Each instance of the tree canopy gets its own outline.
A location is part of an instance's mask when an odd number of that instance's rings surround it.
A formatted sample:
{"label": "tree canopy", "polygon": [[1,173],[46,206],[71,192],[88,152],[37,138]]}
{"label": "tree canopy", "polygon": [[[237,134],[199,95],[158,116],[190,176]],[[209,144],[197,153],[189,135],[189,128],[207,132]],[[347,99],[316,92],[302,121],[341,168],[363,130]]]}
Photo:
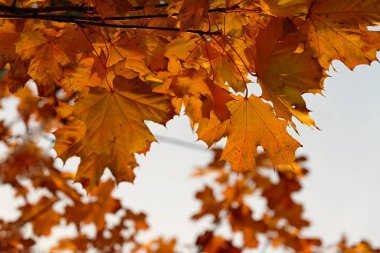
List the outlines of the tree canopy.
{"label": "tree canopy", "polygon": [[[190,118],[191,124],[199,139],[210,147],[223,138],[227,139],[225,147],[217,152],[217,158],[206,171],[216,171],[218,183],[223,190],[223,200],[215,199],[212,187],[207,187],[196,195],[204,204],[194,220],[210,214],[216,227],[222,218],[227,216],[233,232],[243,233],[244,247],[239,247],[207,230],[196,242],[201,252],[239,252],[245,248],[258,246],[257,234],[265,234],[273,245],[283,245],[297,252],[310,252],[321,243],[317,238],[300,238],[299,233],[309,223],[301,217],[303,207],[292,200],[291,193],[300,190],[299,179],[305,174],[294,154],[301,145],[288,131],[290,127],[297,133],[296,120],[315,129],[316,124],[309,114],[303,94],[321,94],[327,70],[333,60],[339,60],[350,68],[377,60],[376,54],[380,47],[379,32],[370,28],[380,23],[380,2],[376,0],[181,0],[168,1],[148,0],[0,0],[0,69],[3,69],[0,93],[3,98],[13,94],[21,100],[17,108],[27,130],[36,120],[44,133],[53,132],[55,137],[54,149],[62,160],[78,155],[82,160],[73,179],[99,198],[92,202],[84,203],[76,191],[67,185],[70,175],[63,174],[53,166],[52,160],[37,147],[33,138],[16,136],[9,125],[1,124],[1,140],[11,151],[1,166],[0,179],[16,188],[19,195],[25,197],[29,191],[19,181],[19,177],[29,178],[35,187],[47,188],[51,193],[50,198],[43,198],[36,204],[26,204],[23,213],[15,223],[2,225],[10,239],[3,245],[7,248],[32,245],[15,229],[31,221],[36,235],[47,235],[62,218],[79,226],[83,223],[94,222],[98,232],[95,239],[80,235],[74,240],[63,241],[56,247],[80,251],[86,250],[89,245],[105,252],[118,251],[123,243],[131,243],[134,251],[170,252],[174,250],[175,241],[166,242],[160,239],[149,244],[137,243],[135,233],[148,228],[143,214],[135,213],[121,206],[119,201],[109,197],[113,182],[99,182],[105,168],[109,168],[117,182],[134,182],[135,154],[145,154],[156,139],[145,123],[150,121],[164,125],[175,116],[182,112]],[[252,193],[254,187],[268,202],[268,213],[260,220],[253,220],[251,208],[244,203],[244,195]],[[72,200],[74,208],[67,208],[64,216],[49,208],[60,199],[59,191]],[[104,214],[121,211],[123,215],[120,224],[111,229],[105,226]],[[260,172],[259,167],[274,168],[279,172],[280,183],[273,183]],[[372,253],[373,249],[365,242],[350,249],[343,241],[339,248],[345,253],[357,247]],[[38,87],[38,96],[34,96],[24,85],[32,79]],[[133,229],[132,236],[127,238],[121,235],[122,229]],[[133,221],[131,227],[126,228],[124,221]],[[39,226],[45,219],[49,221],[43,226]],[[260,146],[265,153],[257,153]]]}

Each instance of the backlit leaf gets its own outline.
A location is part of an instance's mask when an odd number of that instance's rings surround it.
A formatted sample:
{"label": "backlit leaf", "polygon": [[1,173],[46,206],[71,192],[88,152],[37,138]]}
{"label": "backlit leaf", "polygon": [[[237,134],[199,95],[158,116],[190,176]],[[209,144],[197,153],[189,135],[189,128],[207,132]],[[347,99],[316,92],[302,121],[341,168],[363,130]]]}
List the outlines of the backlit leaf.
{"label": "backlit leaf", "polygon": [[228,106],[232,114],[231,121],[231,126],[229,130],[226,147],[222,155],[222,159],[229,161],[233,169],[238,172],[243,172],[255,169],[256,162],[257,146],[263,147],[275,167],[282,164],[292,164],[295,157],[295,151],[301,145],[287,133],[286,126],[286,122],[278,119],[273,113],[271,107],[260,99],[254,96],[247,99],[239,96],[235,100],[228,103]]}

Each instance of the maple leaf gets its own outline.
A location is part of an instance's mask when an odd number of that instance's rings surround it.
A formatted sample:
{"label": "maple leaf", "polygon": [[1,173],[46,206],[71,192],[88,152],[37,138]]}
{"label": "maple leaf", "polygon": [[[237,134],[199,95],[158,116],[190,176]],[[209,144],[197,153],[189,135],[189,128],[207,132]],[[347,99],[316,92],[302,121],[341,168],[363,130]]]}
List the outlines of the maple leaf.
{"label": "maple leaf", "polygon": [[[27,82],[30,78],[27,73],[28,69],[28,65],[19,58],[15,53],[15,43],[20,39],[19,27],[12,23],[8,22],[4,22],[0,27],[0,69],[6,68],[7,70],[4,77],[0,81],[3,87],[7,86],[11,92],[15,92]],[[5,67],[8,63],[10,67]]]}
{"label": "maple leaf", "polygon": [[27,81],[30,80],[30,76],[27,74],[28,70],[29,64],[25,62],[18,58],[17,57],[14,61],[9,63],[9,69],[6,69],[6,72],[4,77],[0,79],[0,83],[1,83],[3,87],[8,87],[9,91],[13,93],[17,91],[21,88],[23,88]]}
{"label": "maple leaf", "polygon": [[32,142],[27,142],[14,148],[5,161],[1,163],[0,168],[0,179],[2,182],[9,183],[13,182],[18,176],[23,176],[32,175],[41,171],[42,171],[44,165],[48,164],[52,161]]}
{"label": "maple leaf", "polygon": [[21,37],[16,44],[16,52],[25,60],[31,60],[30,63],[28,73],[36,82],[38,87],[39,93],[43,95],[47,95],[54,91],[54,83],[58,81],[61,77],[63,72],[63,67],[68,65],[71,62],[67,55],[53,40],[48,38],[43,32],[38,31],[36,32],[25,32],[21,34]]}
{"label": "maple leaf", "polygon": [[[214,152],[214,159],[208,164],[206,168],[201,168],[196,172],[196,176],[209,176],[209,172],[215,174],[215,179],[213,183],[204,187],[203,190],[197,192],[196,196],[202,203],[200,210],[192,217],[198,219],[211,215],[215,218],[211,221],[215,227],[227,223],[233,234],[242,234],[244,248],[256,248],[260,245],[259,236],[265,235],[273,247],[278,247],[283,246],[292,249],[297,252],[310,252],[314,248],[321,245],[319,238],[306,238],[301,235],[302,228],[309,225],[308,221],[302,218],[303,210],[302,205],[296,203],[293,199],[293,193],[301,189],[299,180],[306,174],[307,170],[301,166],[300,162],[305,160],[301,157],[297,157],[294,167],[302,171],[293,174],[292,170],[278,170],[279,178],[277,183],[266,173],[265,169],[272,169],[268,156],[263,153],[258,154],[256,158],[259,169],[253,172],[238,176],[230,173],[232,168],[219,160],[221,151],[217,148]],[[256,210],[249,203],[247,199],[259,192],[267,204],[267,210],[259,219],[254,215]],[[211,238],[218,234],[216,230],[206,231],[206,232],[198,237],[197,242],[197,246],[206,247],[211,244]],[[217,201],[215,196],[221,196]],[[269,233],[272,236],[267,237]]]}
{"label": "maple leaf", "polygon": [[[144,214],[125,209],[119,200],[112,198],[113,181],[99,182],[107,166],[118,181],[133,181],[136,164],[134,153],[146,153],[155,139],[145,123],[146,119],[164,124],[183,108],[198,136],[210,146],[227,135],[227,144],[207,167],[197,171],[196,176],[215,175],[215,187],[207,186],[195,195],[203,204],[193,217],[195,221],[211,214],[213,229],[200,234],[195,244],[196,250],[207,252],[240,252],[247,248],[259,246],[258,236],[264,236],[273,247],[285,247],[297,252],[312,252],[321,245],[319,239],[303,237],[301,231],[310,224],[302,217],[303,209],[291,196],[302,188],[299,180],[307,173],[293,154],[300,145],[285,129],[290,125],[294,127],[293,116],[306,125],[315,126],[303,97],[305,93],[322,93],[325,71],[333,60],[341,60],[350,68],[376,60],[376,52],[380,47],[379,31],[369,31],[368,27],[380,24],[380,2],[371,0],[254,0],[250,1],[232,0],[168,1],[134,0],[67,0],[63,1],[35,0],[18,1],[0,0],[0,94],[2,98],[12,92],[21,100],[17,110],[29,136],[15,136],[6,123],[0,122],[0,138],[9,150],[9,154],[0,164],[0,180],[15,189],[16,194],[27,201],[19,209],[22,215],[14,222],[0,221],[0,252],[29,251],[34,242],[19,232],[28,224],[33,223],[33,238],[49,235],[61,221],[76,224],[77,236],[71,239],[62,239],[54,250],[115,252],[127,247],[132,252],[176,252],[176,241],[159,238],[145,243],[139,243],[138,232],[149,228]],[[53,159],[42,152],[29,135],[29,122],[37,121],[42,133],[57,128],[55,150],[64,161],[73,156],[80,156],[81,162],[76,176],[61,172],[53,166]],[[256,218],[254,210],[245,200],[258,192],[268,205],[261,218]],[[344,240],[337,247],[343,252],[369,252],[378,251],[365,241],[349,247]],[[232,236],[240,233],[242,245],[236,246],[234,238],[224,238],[216,232],[222,221],[229,226]],[[93,196],[86,202],[81,194],[71,187],[72,178],[80,182]],[[249,75],[256,78],[262,89],[262,97],[250,96]],[[50,194],[36,203],[28,203],[28,194],[43,189]],[[51,207],[62,200],[61,194],[71,200],[64,213],[55,212]],[[33,96],[29,90],[21,89],[30,78],[37,82],[40,97]],[[97,233],[90,237],[81,231],[82,224],[95,224]],[[110,213],[122,214],[117,225],[109,226],[105,218]],[[278,183],[264,173],[273,166],[278,170]],[[256,154],[260,145],[268,155]],[[31,185],[25,186],[20,180],[30,179]],[[246,173],[236,175],[233,171]]]}
{"label": "maple leaf", "polygon": [[[87,128],[85,136],[69,150],[70,154],[75,154],[77,151],[83,159],[78,171],[77,179],[83,183],[88,181],[91,186],[96,185],[105,167],[109,167],[116,178],[117,182],[133,180],[133,173],[130,167],[130,163],[134,164],[133,153],[144,153],[148,150],[150,145],[155,139],[144,122],[144,120],[150,120],[158,123],[165,124],[174,114],[169,99],[163,95],[151,93],[151,87],[138,79],[130,80],[120,77],[116,77],[114,81],[112,90],[98,87],[90,87],[89,92],[81,96],[75,104],[73,115],[84,122]],[[58,142],[65,141],[58,138]]]}
{"label": "maple leaf", "polygon": [[52,209],[52,205],[58,200],[54,198],[51,199],[46,197],[42,197],[37,204],[33,205],[29,204],[21,207],[22,216],[17,220],[22,223],[32,222],[33,226],[33,232],[37,235],[44,235],[46,236],[50,234],[53,227],[59,224],[60,219],[60,215]]}
{"label": "maple leaf", "polygon": [[293,24],[289,23],[284,19],[272,18],[266,28],[261,30],[257,38],[256,48],[257,52],[255,63],[258,80],[263,90],[263,98],[271,101],[278,116],[283,118],[289,122],[293,121],[290,117],[294,116],[303,123],[310,126],[315,126],[313,119],[309,116],[307,107],[302,95],[305,93],[321,93],[323,78],[323,74],[317,60],[313,57],[310,49],[301,49],[298,53],[296,48],[303,45],[300,38],[292,32],[286,34],[287,30],[293,31],[296,29]]}
{"label": "maple leaf", "polygon": [[92,192],[92,195],[96,196],[96,201],[88,203],[83,203],[79,200],[76,200],[70,207],[70,205],[65,208],[65,216],[68,222],[73,222],[79,229],[82,223],[87,224],[94,223],[98,231],[99,230],[103,230],[106,224],[106,219],[105,217],[107,213],[115,213],[122,208],[119,200],[115,199],[109,197],[114,188],[114,183],[110,180],[102,183]]}
{"label": "maple leaf", "polygon": [[260,99],[254,96],[247,98],[238,96],[235,101],[230,101],[227,105],[232,114],[231,119],[231,126],[229,130],[226,147],[222,155],[222,159],[229,161],[233,169],[238,172],[243,172],[255,169],[255,158],[258,146],[263,147],[275,167],[282,164],[292,164],[295,158],[295,151],[301,145],[289,135],[286,130],[286,122],[278,119],[272,112],[271,107]]}
{"label": "maple leaf", "polygon": [[197,64],[195,59],[199,57],[201,52],[198,44],[201,40],[199,38],[191,35],[185,35],[174,39],[166,45],[166,50],[165,55],[169,60],[167,69],[171,72],[176,73],[180,72],[182,68],[187,66],[192,67],[199,69],[199,64]]}
{"label": "maple leaf", "polygon": [[376,26],[380,20],[380,1],[365,0],[343,1],[328,0],[326,1],[319,1],[313,4],[310,17],[306,22],[304,30],[308,37],[308,45],[312,48],[314,56],[318,57],[321,66],[327,70],[332,60],[340,60],[351,69],[360,64],[368,64],[376,59],[376,53],[380,46],[380,41],[378,36],[378,32],[368,30],[367,26]]}
{"label": "maple leaf", "polygon": [[380,250],[378,247],[377,249],[372,246],[369,242],[363,240],[354,245],[348,246],[347,243],[347,239],[343,237],[341,241],[338,243],[337,247],[339,250],[339,252],[346,253],[376,253],[380,252]]}
{"label": "maple leaf", "polygon": [[103,50],[106,56],[106,60],[105,64],[108,66],[112,66],[116,64],[121,61],[125,60],[125,63],[123,67],[131,70],[142,74],[140,75],[145,75],[151,71],[147,67],[144,59],[145,55],[143,49],[139,46],[140,38],[135,34],[128,34],[124,32],[116,32],[113,36],[112,40],[108,43],[94,43],[93,45],[95,49],[97,54],[100,55]]}
{"label": "maple leaf", "polygon": [[192,216],[192,219],[196,220],[206,215],[210,215],[213,216],[214,221],[219,220],[219,213],[222,207],[222,203],[216,199],[213,190],[209,187],[205,187],[203,191],[197,192],[196,197],[198,199],[202,200],[203,204],[200,211]]}
{"label": "maple leaf", "polygon": [[209,119],[211,114],[215,115],[218,120],[223,121],[228,120],[230,116],[230,113],[226,105],[227,102],[232,100],[232,98],[227,90],[226,86],[213,82],[210,79],[205,71],[197,71],[189,69],[177,75],[171,76],[171,80],[163,84],[156,88],[156,92],[161,92],[169,95],[173,97],[174,95],[173,103],[176,107],[176,111],[179,112],[184,104],[186,113],[192,121],[192,124],[203,120],[204,118]]}
{"label": "maple leaf", "polygon": [[0,27],[0,68],[2,69],[5,65],[7,63],[11,60],[12,60],[15,49],[15,43],[19,38],[20,34],[17,32],[15,24],[8,22],[4,22]]}
{"label": "maple leaf", "polygon": [[229,240],[224,239],[223,237],[214,235],[211,231],[205,231],[205,233],[204,233],[197,238],[196,244],[202,248],[202,252],[206,252],[209,253],[213,252],[224,253],[238,253],[242,252],[242,250],[234,246],[232,242]]}
{"label": "maple leaf", "polygon": [[220,61],[215,64],[217,65],[214,65],[214,69],[216,77],[215,78],[217,82],[223,83],[227,82],[229,86],[233,88],[235,91],[239,92],[243,92],[246,88],[246,84],[249,80],[247,78],[243,76],[240,69],[234,62],[227,58],[221,57]]}
{"label": "maple leaf", "polygon": [[41,122],[41,126],[42,126],[47,130],[45,131],[50,131],[52,127],[55,127],[55,123],[53,113],[54,109],[51,103],[48,99],[39,97],[33,94],[29,88],[26,87],[18,90],[15,94],[20,100],[20,102],[18,106],[18,110],[22,118],[27,125],[31,118],[35,119]]}
{"label": "maple leaf", "polygon": [[210,118],[203,118],[200,120],[198,128],[196,132],[199,139],[203,141],[210,147],[216,142],[227,135],[228,129],[230,125],[230,121],[228,120],[221,122],[214,112],[210,112]]}
{"label": "maple leaf", "polygon": [[252,217],[252,211],[247,205],[243,205],[238,208],[232,208],[231,212],[228,218],[231,225],[232,230],[235,232],[242,232],[243,236],[244,243],[247,248],[256,248],[259,244],[257,237],[257,233],[265,231],[265,225],[260,221],[255,221]]}
{"label": "maple leaf", "polygon": [[63,78],[59,82],[62,87],[69,91],[82,91],[86,90],[90,86],[101,86],[102,82],[97,82],[93,80],[96,78],[90,78],[94,75],[93,71],[95,59],[92,57],[82,57],[77,63],[74,69],[68,68],[64,71]]}
{"label": "maple leaf", "polygon": [[110,16],[116,13],[117,15],[121,15],[125,14],[129,11],[134,10],[132,5],[127,1],[123,0],[106,0],[108,1],[100,0],[95,0],[91,1],[94,2],[96,9],[101,16],[105,17]]}
{"label": "maple leaf", "polygon": [[58,28],[60,28],[55,35],[56,36],[53,40],[59,48],[66,53],[71,62],[70,63],[76,62],[78,59],[78,54],[89,51],[93,50],[93,46],[90,41],[95,37],[97,37],[90,33],[93,32],[90,28],[79,27],[75,25],[69,24],[64,24],[64,26]]}
{"label": "maple leaf", "polygon": [[[75,119],[69,120],[65,119],[68,122],[64,125],[59,127],[54,133],[57,140],[54,146],[55,151],[56,151],[58,156],[65,160],[69,159],[71,156],[71,148],[74,144],[79,142],[84,137],[86,132],[86,128],[85,124],[81,121]],[[70,114],[71,116],[72,112],[71,110]]]}
{"label": "maple leaf", "polygon": [[301,187],[297,179],[293,177],[291,173],[281,173],[280,176],[281,179],[279,183],[274,185],[270,188],[264,189],[262,195],[267,199],[268,203],[268,207],[274,210],[276,216],[280,216],[286,219],[289,224],[297,228],[308,226],[309,222],[301,218],[301,214],[303,213],[303,209],[302,205],[297,204],[292,200],[291,195],[293,192],[300,191]]}
{"label": "maple leaf", "polygon": [[260,2],[259,6],[263,9],[264,13],[267,13],[274,16],[281,17],[287,17],[292,18],[290,17],[305,15],[308,13],[308,9],[312,1],[313,0],[260,0]]}
{"label": "maple leaf", "polygon": [[149,226],[146,221],[146,216],[144,213],[140,213],[136,214],[129,210],[127,210],[127,211],[125,214],[125,219],[132,220],[133,220],[135,224],[134,226],[136,230],[146,230],[150,227]]}
{"label": "maple leaf", "polygon": [[162,238],[157,238],[139,247],[138,246],[134,252],[140,252],[141,248],[144,252],[151,253],[174,253],[178,252],[175,250],[176,243],[176,239],[166,240]]}
{"label": "maple leaf", "polygon": [[181,22],[181,30],[194,29],[199,29],[202,24],[205,20],[208,14],[209,5],[209,1],[207,0],[200,0],[196,1],[188,0],[183,0],[182,6],[179,14],[179,18]]}

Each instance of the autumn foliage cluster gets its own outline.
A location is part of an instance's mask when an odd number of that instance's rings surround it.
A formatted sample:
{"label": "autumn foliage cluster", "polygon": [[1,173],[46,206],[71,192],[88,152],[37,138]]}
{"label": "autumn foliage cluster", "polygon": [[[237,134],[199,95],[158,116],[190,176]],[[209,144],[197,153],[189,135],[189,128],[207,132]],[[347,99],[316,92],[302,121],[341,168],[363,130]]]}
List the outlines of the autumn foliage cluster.
{"label": "autumn foliage cluster", "polygon": [[[17,123],[2,122],[0,126],[0,139],[7,150],[0,167],[0,181],[12,186],[25,203],[19,208],[21,216],[13,222],[0,221],[0,251],[29,251],[38,237],[51,234],[52,228],[60,224],[75,224],[78,236],[61,240],[52,251],[67,250],[83,252],[92,248],[104,252],[174,252],[178,249],[175,239],[142,240],[140,234],[149,227],[144,214],[136,213],[121,205],[120,200],[110,197],[115,182],[100,180],[106,167],[111,171],[117,183],[134,181],[135,154],[146,153],[156,139],[147,126],[146,121],[164,124],[182,112],[191,119],[191,124],[199,139],[211,147],[225,136],[227,141],[224,149],[215,149],[215,159],[205,168],[196,171],[195,176],[213,176],[215,184],[207,186],[195,195],[203,205],[193,217],[193,221],[212,216],[211,227],[199,235],[194,245],[197,252],[238,252],[260,246],[260,237],[264,237],[271,246],[299,252],[324,251],[320,239],[303,237],[302,230],[310,224],[302,217],[303,207],[292,198],[292,193],[301,190],[300,179],[307,173],[294,153],[302,145],[287,132],[289,127],[297,133],[295,121],[317,128],[301,95],[322,93],[326,71],[333,60],[339,60],[350,68],[377,60],[376,54],[380,47],[380,35],[372,27],[380,24],[380,2],[376,0],[167,0],[0,0],[0,92],[2,99],[13,95],[19,99]],[[63,162],[74,156],[80,157],[81,162],[75,175],[64,173],[54,166],[54,159],[37,145],[38,139],[48,133],[55,135],[54,151]],[[246,200],[251,194],[259,194],[267,203],[266,211],[259,220],[253,217],[253,209]],[[379,252],[365,241],[349,247],[343,239],[336,247],[339,252]],[[220,236],[216,231],[223,224],[229,227],[233,235],[242,235],[242,242]],[[36,202],[31,202],[28,197],[31,192],[42,189],[49,193]],[[84,224],[95,224],[96,237],[89,237],[81,230]],[[21,228],[32,223],[34,237],[26,238]],[[111,213],[119,217],[116,225],[108,225],[104,216]],[[82,196],[72,183],[79,182],[92,197]],[[33,79],[38,89],[38,97],[24,85]],[[68,202],[62,213],[52,207],[61,202]],[[21,135],[14,132],[18,123],[26,130]],[[268,170],[278,174],[277,181],[268,176]],[[258,153],[258,146],[265,151]]]}

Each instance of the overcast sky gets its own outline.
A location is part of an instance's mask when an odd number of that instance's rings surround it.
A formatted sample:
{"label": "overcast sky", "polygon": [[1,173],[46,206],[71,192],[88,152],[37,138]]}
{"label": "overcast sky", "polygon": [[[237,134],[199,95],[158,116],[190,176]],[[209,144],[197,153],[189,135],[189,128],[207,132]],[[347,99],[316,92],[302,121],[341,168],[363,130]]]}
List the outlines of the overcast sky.
{"label": "overcast sky", "polygon": [[[325,80],[325,97],[312,95],[306,97],[309,107],[313,111],[312,115],[321,131],[299,126],[300,135],[298,139],[303,145],[298,154],[305,154],[310,158],[306,165],[312,171],[304,181],[302,193],[296,196],[306,207],[305,216],[313,223],[307,234],[322,237],[327,244],[337,242],[344,232],[352,243],[362,239],[370,240],[374,245],[380,247],[380,202],[380,168],[379,164],[380,152],[380,63],[374,63],[370,66],[360,66],[351,72],[338,62],[329,73],[332,77]],[[205,151],[194,150],[162,142],[153,144],[151,150],[146,157],[139,156],[140,168],[136,170],[137,176],[134,185],[121,184],[116,194],[122,198],[124,204],[138,211],[143,211],[148,213],[152,231],[146,236],[163,235],[169,237],[179,237],[184,244],[191,244],[202,226],[195,226],[189,219],[199,206],[193,196],[195,191],[203,185],[198,179],[191,179],[190,175],[197,166],[205,165],[212,157],[212,153],[207,151],[204,144],[197,142]],[[151,123],[151,130],[157,134],[190,142],[194,142],[197,138],[190,128],[188,119],[184,117],[177,117],[168,123],[166,128]],[[14,217],[14,202],[6,188],[0,187],[2,203],[0,210],[0,217]],[[73,170],[76,161],[72,160],[65,168]],[[45,239],[39,246],[44,248],[51,244]]]}

